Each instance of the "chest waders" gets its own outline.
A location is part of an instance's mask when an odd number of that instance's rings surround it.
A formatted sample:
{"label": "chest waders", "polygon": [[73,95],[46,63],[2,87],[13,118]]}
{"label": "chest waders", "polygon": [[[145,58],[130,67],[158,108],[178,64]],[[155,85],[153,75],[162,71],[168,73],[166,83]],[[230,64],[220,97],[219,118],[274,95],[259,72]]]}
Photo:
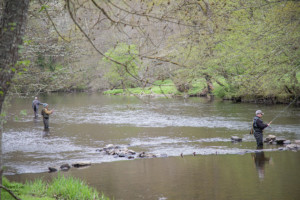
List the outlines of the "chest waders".
{"label": "chest waders", "polygon": [[254,116],[253,124],[254,136],[256,140],[257,144],[257,147],[262,147],[263,145],[263,130],[260,129],[257,125],[257,120],[260,118],[256,116],[255,118]]}
{"label": "chest waders", "polygon": [[49,129],[49,113],[48,115],[45,111],[45,107],[44,110],[43,108],[41,114],[43,117],[44,129],[47,130]]}

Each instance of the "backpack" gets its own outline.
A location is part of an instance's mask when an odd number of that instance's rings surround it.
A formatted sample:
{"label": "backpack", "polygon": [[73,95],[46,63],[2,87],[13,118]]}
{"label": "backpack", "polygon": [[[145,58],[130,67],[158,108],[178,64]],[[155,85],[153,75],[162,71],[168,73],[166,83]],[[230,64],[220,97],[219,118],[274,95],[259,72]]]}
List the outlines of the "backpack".
{"label": "backpack", "polygon": [[254,134],[254,130],[253,125],[252,127],[249,134]]}

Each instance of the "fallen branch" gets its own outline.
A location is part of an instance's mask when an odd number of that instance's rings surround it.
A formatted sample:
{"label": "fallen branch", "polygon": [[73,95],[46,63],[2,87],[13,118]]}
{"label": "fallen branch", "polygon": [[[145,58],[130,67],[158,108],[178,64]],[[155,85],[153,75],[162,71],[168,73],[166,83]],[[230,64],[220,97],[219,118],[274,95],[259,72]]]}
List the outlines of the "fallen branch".
{"label": "fallen branch", "polygon": [[4,186],[2,185],[0,185],[0,189],[1,188],[5,190],[13,197],[17,200],[22,200],[16,196],[13,192]]}

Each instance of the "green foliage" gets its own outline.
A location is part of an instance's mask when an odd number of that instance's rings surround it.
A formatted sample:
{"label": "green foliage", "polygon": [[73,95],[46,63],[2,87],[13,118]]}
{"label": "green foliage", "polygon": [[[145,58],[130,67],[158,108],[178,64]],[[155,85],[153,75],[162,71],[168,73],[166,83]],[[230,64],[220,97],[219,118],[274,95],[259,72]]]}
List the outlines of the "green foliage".
{"label": "green foliage", "polygon": [[135,88],[129,88],[124,91],[123,89],[119,89],[109,90],[105,91],[104,94],[109,95],[126,94],[149,95],[169,95],[169,94],[173,95],[178,93],[178,92],[172,80],[157,80],[159,81],[155,81],[152,86],[143,88],[139,87]]}
{"label": "green foliage", "polygon": [[[18,196],[20,195],[20,191],[23,190],[24,186],[23,184],[14,182],[9,182],[7,178],[6,177],[2,177],[2,185],[11,190],[14,194]],[[14,200],[14,199],[9,193],[2,189],[1,192],[1,199],[10,200]]]}
{"label": "green foliage", "polygon": [[39,11],[40,12],[44,11],[46,9],[50,7],[47,5],[42,5]]}
{"label": "green foliage", "polygon": [[48,59],[43,55],[40,53],[39,52],[37,58],[36,62],[37,66],[39,66],[41,69],[46,70],[51,70],[49,71],[54,72],[56,69],[56,64],[53,58],[53,57],[50,56]]}
{"label": "green foliage", "polygon": [[112,90],[108,90],[103,92],[103,94],[108,95],[113,95],[122,94],[124,92],[123,89],[114,89]]}
{"label": "green foliage", "polygon": [[59,175],[58,177],[53,180],[52,184],[48,187],[47,194],[50,196],[59,197],[57,198],[75,200],[77,199],[80,200],[99,199],[99,196],[97,192],[93,189],[87,186],[86,183],[80,180],[72,178],[73,177],[66,178],[63,176]]}
{"label": "green foliage", "polygon": [[[296,1],[274,2],[254,0],[255,1],[226,1],[218,0],[208,6],[199,1],[200,11],[197,7],[189,6],[189,11],[183,8],[181,18],[187,22],[193,20],[194,24],[201,24],[203,28],[197,33],[193,28],[185,30],[188,31],[183,36],[176,40],[179,44],[174,48],[178,50],[173,56],[184,66],[177,70],[175,76],[179,78],[178,84],[189,83],[192,78],[200,79],[208,75],[214,79],[224,79],[223,85],[216,85],[214,94],[222,98],[239,97],[279,97],[300,94],[299,74],[300,68],[300,48],[299,44],[300,34],[300,2]],[[210,10],[209,14],[206,9]],[[184,37],[189,34],[188,38]]]}
{"label": "green foliage", "polygon": [[124,88],[124,87],[128,88],[137,86],[137,81],[134,77],[138,75],[139,70],[141,66],[141,62],[138,56],[138,52],[135,45],[130,45],[123,43],[119,43],[116,47],[109,50],[104,54],[108,57],[103,58],[104,61],[110,64],[110,67],[108,71],[105,76],[112,87],[120,87]]}
{"label": "green foliage", "polygon": [[21,110],[20,113],[20,115],[25,116],[27,115],[27,110]]}
{"label": "green foliage", "polygon": [[[101,197],[96,190],[90,187],[84,182],[78,179],[71,177],[66,178],[61,175],[57,175],[59,176],[51,181],[53,182],[47,183],[39,179],[32,182],[27,182],[24,184],[13,182],[8,182],[7,178],[3,177],[3,185],[12,191],[12,192],[23,200],[52,200],[56,199],[75,200],[109,200],[109,198],[104,196],[102,193]],[[1,197],[6,200],[13,200],[14,198],[8,194],[5,190],[2,190]]]}
{"label": "green foliage", "polygon": [[177,90],[172,80],[159,80],[155,82],[154,81],[154,86],[153,86],[148,89],[150,90],[155,94],[173,94],[177,93]]}

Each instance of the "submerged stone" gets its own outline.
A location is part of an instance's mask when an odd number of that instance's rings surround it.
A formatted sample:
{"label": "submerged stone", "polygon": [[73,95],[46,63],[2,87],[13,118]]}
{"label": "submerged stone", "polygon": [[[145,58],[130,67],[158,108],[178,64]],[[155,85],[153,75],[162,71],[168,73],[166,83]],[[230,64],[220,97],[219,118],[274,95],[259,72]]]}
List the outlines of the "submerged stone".
{"label": "submerged stone", "polygon": [[282,138],[277,138],[276,140],[277,144],[285,144],[283,143],[287,140],[286,139]]}
{"label": "submerged stone", "polygon": [[70,169],[72,167],[68,164],[64,164],[60,166],[60,168],[61,170],[66,171]]}
{"label": "submerged stone", "polygon": [[234,142],[241,142],[242,140],[243,139],[237,136],[231,136],[231,140]]}
{"label": "submerged stone", "polygon": [[290,140],[286,140],[282,143],[285,144],[291,144],[291,141]]}
{"label": "submerged stone", "polygon": [[290,144],[285,147],[289,150],[299,150],[300,149],[300,145],[296,144]]}
{"label": "submerged stone", "polygon": [[73,163],[72,166],[77,168],[81,167],[90,166],[91,164],[92,163],[88,161],[85,161],[81,162]]}
{"label": "submerged stone", "polygon": [[50,173],[51,172],[56,172],[58,170],[54,167],[48,167]]}
{"label": "submerged stone", "polygon": [[268,143],[272,144],[275,140],[276,142],[276,136],[274,135],[269,135],[265,138],[265,142]]}

